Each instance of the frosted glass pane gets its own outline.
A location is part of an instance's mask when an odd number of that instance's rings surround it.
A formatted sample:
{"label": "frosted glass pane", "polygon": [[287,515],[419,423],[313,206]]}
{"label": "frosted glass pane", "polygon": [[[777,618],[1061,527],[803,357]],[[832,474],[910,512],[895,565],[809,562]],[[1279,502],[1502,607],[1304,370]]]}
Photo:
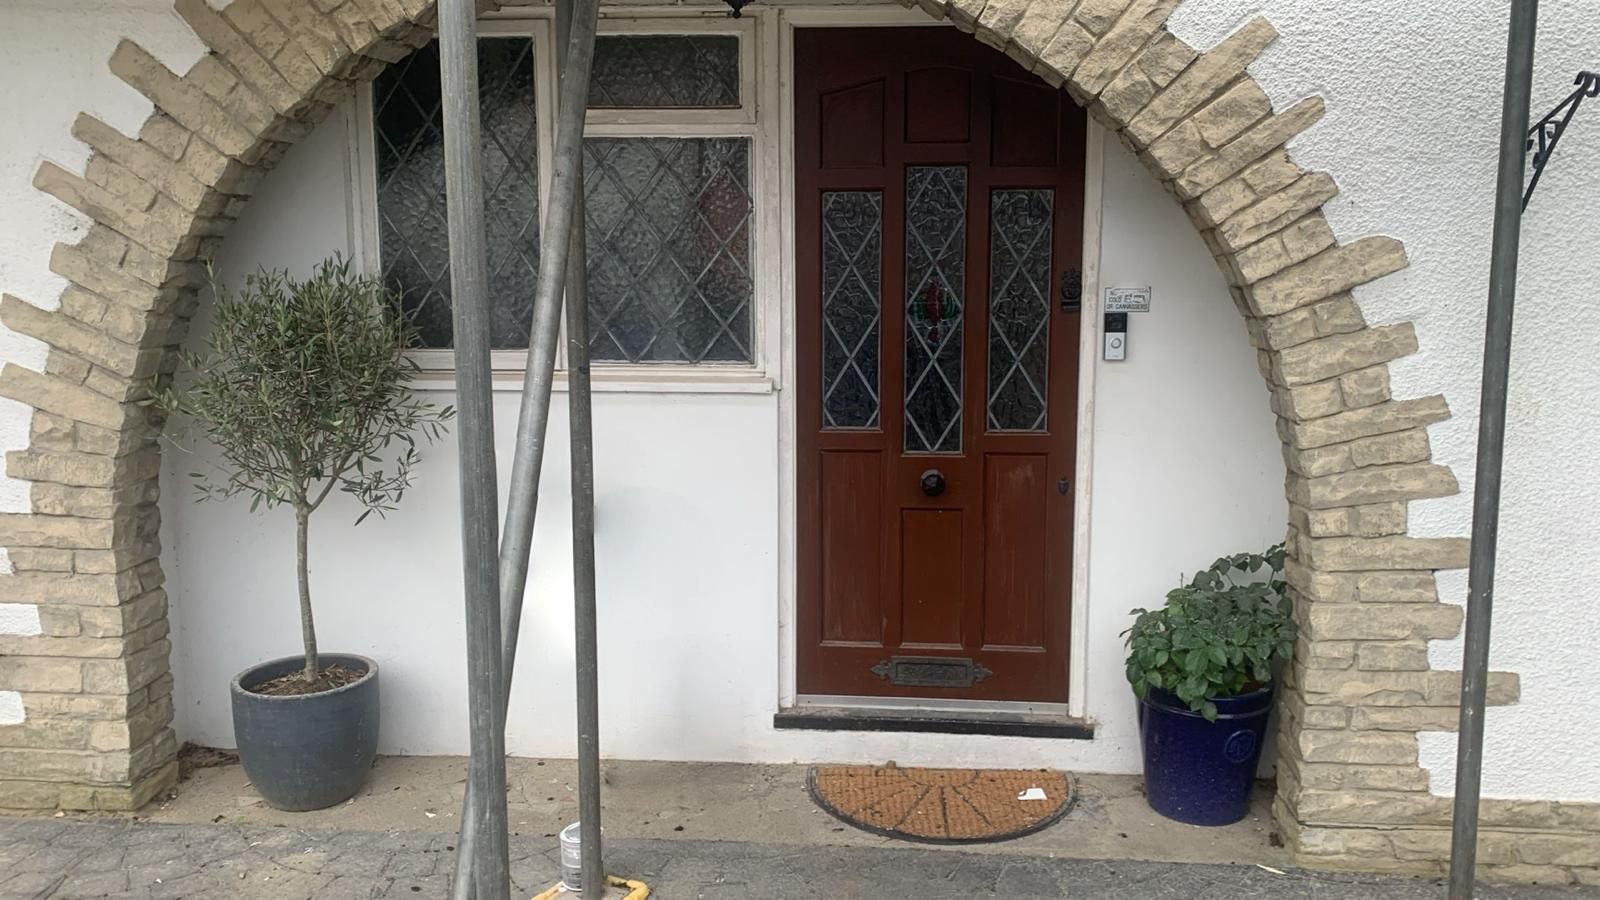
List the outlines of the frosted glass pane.
{"label": "frosted glass pane", "polygon": [[[436,40],[379,74],[373,86],[381,272],[392,288],[403,292],[402,307],[415,313],[423,347],[451,348],[452,334],[438,48]],[[480,100],[491,311],[491,344],[498,349],[526,348],[538,262],[538,178],[532,42],[527,38],[484,38],[479,41]]]}
{"label": "frosted glass pane", "polygon": [[630,362],[748,362],[752,360],[752,319],[750,141],[745,138],[591,138],[584,141],[591,351],[593,359]]}
{"label": "frosted glass pane", "polygon": [[871,428],[879,425],[880,403],[879,389],[881,301],[882,192],[874,191],[844,191],[823,193],[822,224],[823,415],[825,428]]}
{"label": "frosted glass pane", "polygon": [[739,106],[739,37],[731,35],[606,35],[597,37],[589,101],[590,108],[727,108]]}
{"label": "frosted glass pane", "polygon": [[956,453],[962,450],[963,319],[966,253],[967,171],[963,166],[909,167],[906,172],[906,222],[905,453]]}
{"label": "frosted glass pane", "polygon": [[994,190],[991,195],[990,266],[990,295],[988,331],[988,426],[991,431],[1037,432],[1046,430],[1050,306],[1049,293],[1051,259],[1053,191],[1046,189]]}

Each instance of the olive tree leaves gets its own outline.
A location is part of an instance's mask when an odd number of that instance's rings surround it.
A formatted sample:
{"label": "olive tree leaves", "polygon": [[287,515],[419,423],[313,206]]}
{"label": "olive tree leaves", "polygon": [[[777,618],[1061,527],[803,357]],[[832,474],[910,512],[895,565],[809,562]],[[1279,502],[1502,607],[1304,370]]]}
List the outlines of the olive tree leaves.
{"label": "olive tree leaves", "polygon": [[1124,632],[1128,652],[1126,674],[1137,696],[1143,699],[1152,688],[1171,692],[1211,722],[1218,716],[1213,698],[1235,696],[1271,682],[1274,661],[1291,659],[1296,632],[1283,578],[1284,547],[1281,543],[1260,554],[1241,554],[1217,559],[1209,568],[1197,573],[1189,583],[1168,593],[1166,606],[1158,610],[1134,609],[1135,624]]}
{"label": "olive tree leaves", "polygon": [[441,437],[455,410],[413,399],[407,386],[417,367],[403,352],[415,344],[415,330],[379,277],[353,274],[349,261],[336,256],[319,264],[307,280],[295,280],[282,271],[261,271],[245,277],[243,288],[237,295],[211,280],[215,296],[214,323],[204,352],[181,352],[181,381],[156,387],[151,401],[164,412],[188,415],[220,450],[232,470],[191,473],[201,500],[249,494],[252,510],[287,505],[309,515],[337,488],[366,507],[359,520],[394,509],[411,483],[412,470],[419,461],[417,437],[432,441]]}

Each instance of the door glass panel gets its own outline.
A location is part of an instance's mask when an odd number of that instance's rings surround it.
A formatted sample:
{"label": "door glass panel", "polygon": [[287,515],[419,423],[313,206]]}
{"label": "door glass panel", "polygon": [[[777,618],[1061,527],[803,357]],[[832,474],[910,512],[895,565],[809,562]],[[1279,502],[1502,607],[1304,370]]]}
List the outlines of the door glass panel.
{"label": "door glass panel", "polygon": [[905,453],[959,453],[962,448],[963,321],[967,198],[967,172],[964,166],[913,166],[907,168],[906,196],[905,401]]}
{"label": "door glass panel", "polygon": [[881,300],[882,192],[875,191],[824,192],[822,203],[823,426],[832,429],[879,427],[880,402],[879,391]]}
{"label": "door glass panel", "polygon": [[991,197],[990,288],[988,335],[988,429],[999,432],[1037,432],[1046,430],[1053,191],[1048,189],[993,190]]}

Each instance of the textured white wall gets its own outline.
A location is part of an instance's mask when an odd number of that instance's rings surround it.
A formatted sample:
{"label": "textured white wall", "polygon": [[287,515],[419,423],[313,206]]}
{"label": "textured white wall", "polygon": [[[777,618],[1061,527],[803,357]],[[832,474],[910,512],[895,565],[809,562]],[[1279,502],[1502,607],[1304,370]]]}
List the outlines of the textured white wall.
{"label": "textured white wall", "polygon": [[[1254,13],[1266,14],[1282,34],[1252,70],[1279,106],[1311,92],[1327,97],[1327,117],[1291,145],[1300,164],[1332,172],[1342,191],[1325,212],[1339,238],[1382,232],[1404,240],[1412,266],[1356,293],[1371,323],[1415,321],[1422,353],[1391,365],[1396,396],[1446,395],[1455,418],[1430,429],[1436,461],[1453,467],[1463,491],[1455,497],[1411,504],[1414,534],[1465,537],[1470,531],[1478,398],[1508,5],[1504,0],[1340,0],[1186,0],[1171,22],[1176,35],[1206,47]],[[1591,100],[1568,131],[1532,202],[1524,226],[1510,394],[1491,665],[1522,673],[1522,702],[1487,713],[1484,794],[1491,797],[1600,800],[1600,756],[1574,751],[1600,730],[1591,634],[1600,611],[1600,367],[1594,361],[1600,349],[1600,254],[1593,249],[1600,195],[1600,105]],[[1533,110],[1535,120],[1568,94],[1579,69],[1600,69],[1600,20],[1588,0],[1542,3]],[[1422,765],[1432,772],[1435,793],[1452,794],[1456,737],[1443,733],[1421,735]],[[1435,642],[1430,656],[1436,668],[1460,669],[1461,643]],[[1441,594],[1448,602],[1465,602],[1465,571],[1440,577]]]}

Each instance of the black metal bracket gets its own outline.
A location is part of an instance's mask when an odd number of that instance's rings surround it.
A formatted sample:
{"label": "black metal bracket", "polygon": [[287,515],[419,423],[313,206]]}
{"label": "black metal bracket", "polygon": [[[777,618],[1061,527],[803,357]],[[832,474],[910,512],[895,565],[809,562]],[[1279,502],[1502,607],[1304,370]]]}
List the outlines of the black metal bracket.
{"label": "black metal bracket", "polygon": [[1581,71],[1575,80],[1576,89],[1549,113],[1530,128],[1527,147],[1533,152],[1532,160],[1533,172],[1523,197],[1523,207],[1525,211],[1546,166],[1558,143],[1582,102],[1586,98],[1600,96],[1600,73]]}
{"label": "black metal bracket", "polygon": [[730,8],[729,16],[732,18],[742,18],[742,8],[748,4],[751,0],[723,0]]}

